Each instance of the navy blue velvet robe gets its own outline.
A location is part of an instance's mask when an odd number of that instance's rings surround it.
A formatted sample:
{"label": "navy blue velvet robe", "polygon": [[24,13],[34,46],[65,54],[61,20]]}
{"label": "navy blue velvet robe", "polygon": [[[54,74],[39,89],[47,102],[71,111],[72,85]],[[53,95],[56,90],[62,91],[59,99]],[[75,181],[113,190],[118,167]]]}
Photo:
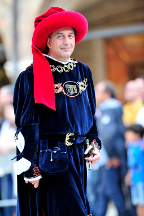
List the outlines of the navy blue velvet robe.
{"label": "navy blue velvet robe", "polygon": [[[72,65],[65,65],[56,61],[46,57],[50,64],[53,71],[55,94],[56,112],[41,104],[35,104],[34,99],[34,85],[33,66],[30,67],[20,74],[16,82],[14,92],[14,100],[15,122],[17,127],[22,133],[25,139],[24,157],[31,161],[32,165],[28,171],[24,173],[25,177],[33,177],[32,169],[34,165],[38,165],[38,159],[39,147],[42,137],[51,134],[60,134],[73,133],[77,135],[84,136],[90,140],[90,143],[95,138],[100,147],[101,143],[98,137],[96,122],[94,117],[96,105],[95,100],[95,95],[91,72],[89,67],[80,62],[73,61]],[[90,212],[89,206],[86,194],[86,166],[84,158],[84,152],[86,148],[85,141],[84,142],[68,146],[67,149],[69,160],[69,166],[68,170],[65,174],[57,176],[51,176],[41,173],[42,177],[38,188],[34,190],[33,185],[24,183],[24,176],[22,174],[18,176],[18,191],[17,216],[80,216],[87,216]]]}

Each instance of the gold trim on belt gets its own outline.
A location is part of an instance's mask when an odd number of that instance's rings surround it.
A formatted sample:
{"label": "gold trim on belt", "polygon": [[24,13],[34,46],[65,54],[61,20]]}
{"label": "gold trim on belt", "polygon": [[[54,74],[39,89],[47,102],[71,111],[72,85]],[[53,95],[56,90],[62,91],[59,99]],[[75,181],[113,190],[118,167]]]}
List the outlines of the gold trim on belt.
{"label": "gold trim on belt", "polygon": [[67,146],[69,146],[73,145],[73,143],[68,141],[70,140],[70,136],[74,136],[74,133],[67,133],[66,135],[65,142]]}

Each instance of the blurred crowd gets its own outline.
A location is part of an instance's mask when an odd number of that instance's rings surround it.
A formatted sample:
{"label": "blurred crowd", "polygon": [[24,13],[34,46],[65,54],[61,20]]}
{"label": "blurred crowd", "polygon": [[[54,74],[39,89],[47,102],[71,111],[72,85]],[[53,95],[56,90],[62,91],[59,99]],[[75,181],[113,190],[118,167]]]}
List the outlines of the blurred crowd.
{"label": "blurred crowd", "polygon": [[93,216],[105,216],[106,214],[109,202],[112,201],[116,207],[118,216],[144,216],[144,78],[137,78],[137,79],[128,81],[125,85],[123,94],[124,104],[117,99],[116,88],[114,84],[107,80],[104,80],[96,84],[95,88],[97,104],[97,109],[96,114],[98,130],[102,143],[101,156],[101,160],[93,165],[93,170],[88,172],[88,180],[87,191]]}
{"label": "blurred crowd", "polygon": [[[14,122],[13,100],[13,85],[6,85],[0,88],[0,200],[10,200],[14,198],[16,198],[16,175],[13,170],[13,163],[11,160],[16,154],[16,147],[14,139],[15,131],[16,133],[16,128]],[[15,206],[8,205],[10,206],[8,207],[0,207],[0,216],[14,216],[15,214]]]}
{"label": "blurred crowd", "polygon": [[[140,216],[144,215],[144,134],[144,79],[138,77],[137,79],[128,81],[124,88],[123,97],[124,103],[123,103],[117,99],[116,88],[114,84],[107,80],[104,80],[96,84],[95,88],[97,104],[96,116],[99,135],[102,141],[101,160],[93,165],[92,171],[88,171],[88,178],[87,191],[93,216],[105,216],[107,211],[108,205],[111,200],[114,203],[119,216]],[[0,200],[3,200],[16,198],[16,176],[13,171],[13,163],[11,160],[15,155],[16,145],[15,147],[14,136],[16,130],[14,122],[14,115],[12,102],[13,100],[13,85],[6,85],[0,88]],[[0,216],[15,216],[15,209],[14,205],[9,207],[0,207]]]}

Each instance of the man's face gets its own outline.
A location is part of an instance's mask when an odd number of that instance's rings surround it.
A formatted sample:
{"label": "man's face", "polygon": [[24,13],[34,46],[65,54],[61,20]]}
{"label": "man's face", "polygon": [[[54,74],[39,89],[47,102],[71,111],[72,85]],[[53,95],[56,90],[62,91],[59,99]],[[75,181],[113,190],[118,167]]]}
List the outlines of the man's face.
{"label": "man's face", "polygon": [[131,80],[133,81],[129,81],[126,85],[124,91],[124,99],[127,101],[133,101],[137,99],[139,95],[138,89],[136,84],[135,81]]}
{"label": "man's face", "polygon": [[75,33],[73,28],[64,28],[54,31],[48,39],[47,41],[47,45],[49,49],[48,55],[58,60],[63,62],[67,62],[69,59],[74,49],[75,45]]}
{"label": "man's face", "polygon": [[139,140],[140,139],[140,135],[132,131],[126,131],[125,133],[125,137],[126,143],[133,142],[131,141],[135,142]]}

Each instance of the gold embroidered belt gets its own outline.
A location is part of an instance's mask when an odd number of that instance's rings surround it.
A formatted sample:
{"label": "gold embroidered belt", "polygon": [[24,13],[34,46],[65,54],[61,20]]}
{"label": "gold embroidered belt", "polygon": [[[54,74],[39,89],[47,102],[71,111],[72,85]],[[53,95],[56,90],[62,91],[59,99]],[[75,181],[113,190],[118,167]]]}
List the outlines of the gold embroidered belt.
{"label": "gold embroidered belt", "polygon": [[80,143],[85,142],[83,141],[87,138],[86,137],[81,135],[77,135],[73,133],[69,133],[65,134],[50,134],[46,135],[47,137],[48,138],[53,139],[57,139],[58,141],[63,143],[64,141],[67,146],[71,146],[71,145]]}

